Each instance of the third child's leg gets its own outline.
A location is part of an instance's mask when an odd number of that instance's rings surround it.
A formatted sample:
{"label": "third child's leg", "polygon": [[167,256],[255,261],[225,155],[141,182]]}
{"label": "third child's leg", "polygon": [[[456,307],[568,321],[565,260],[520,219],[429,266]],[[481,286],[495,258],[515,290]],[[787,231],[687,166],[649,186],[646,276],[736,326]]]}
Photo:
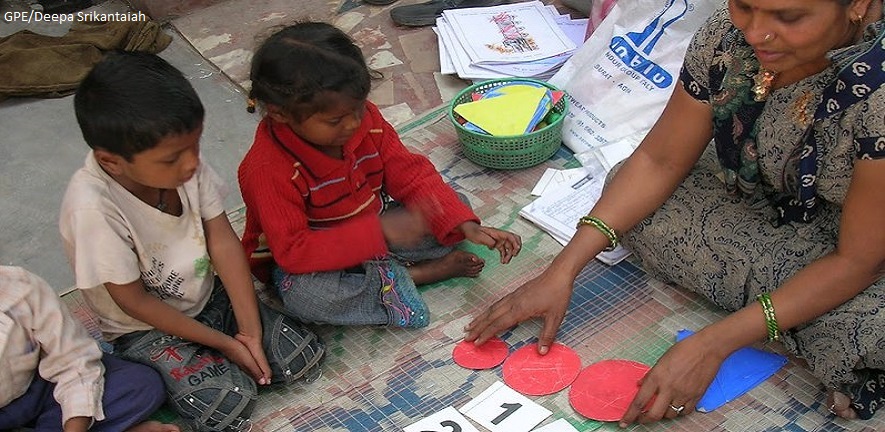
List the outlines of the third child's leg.
{"label": "third child's leg", "polygon": [[36,423],[49,430],[61,428],[61,408],[53,396],[54,385],[39,376],[35,375],[26,393],[14,400],[4,407],[0,407],[0,430],[15,429]]}
{"label": "third child's leg", "polygon": [[105,387],[102,403],[106,420],[98,421],[91,430],[98,431],[121,431],[126,430],[144,421],[163,404],[166,398],[166,393],[163,381],[158,372],[147,366],[117,358],[109,354],[104,354],[102,361],[105,367]]}

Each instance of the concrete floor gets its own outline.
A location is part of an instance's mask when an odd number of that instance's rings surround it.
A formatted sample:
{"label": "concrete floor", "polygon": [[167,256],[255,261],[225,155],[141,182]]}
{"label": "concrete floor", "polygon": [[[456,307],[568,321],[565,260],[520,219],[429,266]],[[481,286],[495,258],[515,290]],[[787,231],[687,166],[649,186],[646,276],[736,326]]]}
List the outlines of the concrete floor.
{"label": "concrete floor", "polygon": [[[69,178],[83,164],[88,148],[79,131],[73,111],[73,96],[56,99],[10,99],[0,103],[0,196],[3,200],[0,221],[0,263],[24,267],[40,275],[60,292],[73,285],[73,277],[63,252],[57,222],[59,207]],[[182,71],[190,79],[207,110],[202,146],[204,159],[221,174],[233,189],[225,202],[227,209],[234,209],[242,204],[236,185],[236,168],[251,143],[258,118],[245,111],[246,98],[241,90],[215,66],[204,58],[176,32],[169,31],[174,41],[160,55]],[[103,9],[129,9],[125,4],[114,1],[101,4]],[[9,35],[9,23],[1,23],[0,36]],[[45,33],[58,32],[58,24],[44,29]]]}
{"label": "concrete floor", "polygon": [[[383,7],[365,5],[357,0],[263,0],[246,2],[237,0],[146,1],[96,0],[98,10],[109,12],[133,10],[132,5],[138,6],[163,22],[174,41],[160,55],[181,70],[191,80],[206,108],[207,114],[202,143],[204,159],[222,175],[232,188],[225,205],[232,211],[242,206],[235,175],[238,163],[250,145],[259,116],[246,112],[244,88],[248,86],[248,63],[252,50],[271,26],[305,18],[329,21],[348,32],[362,48],[369,63],[385,77],[375,83],[370,97],[394,125],[402,124],[448,101],[469,83],[456,78],[439,74],[436,38],[429,27],[405,28],[394,25],[388,16],[389,8],[419,1],[405,0]],[[77,127],[72,106],[72,96],[55,99],[6,99],[0,105],[0,263],[24,267],[42,276],[60,292],[72,286],[73,278],[62,249],[57,224],[59,205],[69,178],[82,164],[88,149]],[[0,37],[25,29],[54,36],[65,35],[70,24],[10,22],[0,19]],[[32,2],[28,0],[0,1],[0,12],[27,10]],[[560,5],[558,0],[544,0],[577,16],[581,14]]]}

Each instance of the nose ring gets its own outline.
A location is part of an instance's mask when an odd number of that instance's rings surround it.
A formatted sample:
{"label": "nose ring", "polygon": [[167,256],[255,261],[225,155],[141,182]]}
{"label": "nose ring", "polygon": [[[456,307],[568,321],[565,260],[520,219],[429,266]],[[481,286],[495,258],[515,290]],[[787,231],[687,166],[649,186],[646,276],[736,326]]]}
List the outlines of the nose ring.
{"label": "nose ring", "polygon": [[768,33],[764,35],[763,40],[764,41],[770,41],[773,37],[773,35],[769,33]]}

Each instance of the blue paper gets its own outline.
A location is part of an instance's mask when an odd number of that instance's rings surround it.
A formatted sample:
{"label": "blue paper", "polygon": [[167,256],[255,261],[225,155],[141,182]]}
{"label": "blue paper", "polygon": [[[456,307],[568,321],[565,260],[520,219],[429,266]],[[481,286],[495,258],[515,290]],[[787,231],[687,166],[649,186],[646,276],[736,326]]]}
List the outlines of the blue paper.
{"label": "blue paper", "polygon": [[[766,380],[787,363],[787,358],[781,355],[764,351],[750,347],[745,347],[736,351],[726,358],[710,386],[696,406],[697,411],[710,412],[737,398]],[[689,330],[679,330],[676,337],[677,342],[683,340],[694,333]]]}

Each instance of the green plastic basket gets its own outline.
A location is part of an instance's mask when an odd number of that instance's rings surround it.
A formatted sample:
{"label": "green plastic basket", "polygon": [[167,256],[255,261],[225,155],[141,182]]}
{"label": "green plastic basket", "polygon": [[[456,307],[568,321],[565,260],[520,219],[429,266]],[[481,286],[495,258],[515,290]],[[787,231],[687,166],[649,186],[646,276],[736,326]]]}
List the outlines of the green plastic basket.
{"label": "green plastic basket", "polygon": [[524,78],[506,78],[481,82],[464,89],[451,102],[448,111],[448,116],[455,128],[465,156],[470,160],[482,166],[497,169],[519,169],[538,165],[553,156],[561,145],[561,133],[568,106],[566,97],[561,98],[554,106],[552,110],[560,115],[553,122],[542,128],[527,134],[507,136],[493,136],[474,132],[463,127],[457,120],[460,116],[454,112],[454,108],[461,103],[471,102],[471,93],[484,93],[505,83],[528,82],[540,84],[552,90],[560,90],[554,86],[545,82]]}

